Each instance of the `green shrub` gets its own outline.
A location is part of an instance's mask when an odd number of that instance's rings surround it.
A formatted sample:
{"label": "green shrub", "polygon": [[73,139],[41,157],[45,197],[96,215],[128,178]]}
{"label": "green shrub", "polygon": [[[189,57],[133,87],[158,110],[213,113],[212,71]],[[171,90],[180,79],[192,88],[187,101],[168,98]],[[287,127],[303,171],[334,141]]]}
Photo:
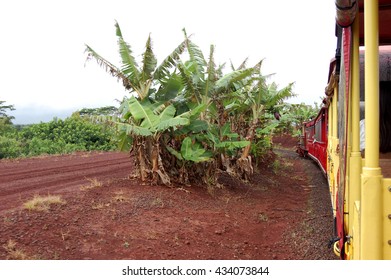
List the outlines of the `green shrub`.
{"label": "green shrub", "polygon": [[0,158],[13,158],[23,156],[36,156],[44,154],[65,154],[77,151],[90,151],[97,150],[106,151],[115,149],[116,145],[112,138],[113,132],[111,128],[99,123],[91,121],[89,117],[81,117],[77,114],[63,120],[55,118],[52,121],[45,123],[34,124],[22,127],[19,131],[11,126],[8,126],[6,131],[4,125],[0,142]]}
{"label": "green shrub", "polygon": [[3,158],[12,158],[19,157],[22,153],[22,149],[21,144],[17,139],[4,136],[0,136],[0,159]]}

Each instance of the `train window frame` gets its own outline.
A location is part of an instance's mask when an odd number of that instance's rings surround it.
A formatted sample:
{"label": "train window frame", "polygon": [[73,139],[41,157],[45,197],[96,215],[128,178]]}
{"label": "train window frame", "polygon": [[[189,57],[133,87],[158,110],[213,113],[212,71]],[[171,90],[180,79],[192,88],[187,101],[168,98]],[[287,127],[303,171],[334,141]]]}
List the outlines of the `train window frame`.
{"label": "train window frame", "polygon": [[322,139],[322,119],[320,118],[317,122],[316,120],[315,127],[315,140],[318,142],[323,142]]}

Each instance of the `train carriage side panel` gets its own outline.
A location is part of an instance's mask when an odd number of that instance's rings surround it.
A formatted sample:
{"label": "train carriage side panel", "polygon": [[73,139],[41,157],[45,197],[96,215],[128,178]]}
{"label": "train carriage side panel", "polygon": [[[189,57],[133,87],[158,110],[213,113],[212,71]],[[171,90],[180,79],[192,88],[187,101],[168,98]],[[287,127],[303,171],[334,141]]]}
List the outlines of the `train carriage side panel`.
{"label": "train carriage side panel", "polygon": [[327,112],[327,108],[323,107],[315,119],[311,121],[306,124],[306,131],[308,131],[307,138],[307,142],[308,154],[313,160],[317,162],[320,167],[326,176],[327,164],[327,127],[328,127],[327,123],[328,119]]}

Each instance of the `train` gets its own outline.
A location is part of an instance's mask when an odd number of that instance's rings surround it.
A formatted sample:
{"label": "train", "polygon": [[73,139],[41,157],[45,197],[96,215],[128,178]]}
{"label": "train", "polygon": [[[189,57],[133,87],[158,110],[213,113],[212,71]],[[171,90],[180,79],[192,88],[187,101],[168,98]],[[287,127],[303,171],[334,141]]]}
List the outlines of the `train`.
{"label": "train", "polygon": [[325,176],[328,183],[334,220],[334,234],[331,238],[331,246],[337,256],[344,260],[391,260],[391,254],[391,0],[335,0],[336,13],[335,20],[337,45],[335,55],[331,60],[322,105],[316,117],[302,124],[302,131],[298,144],[297,151],[301,156],[310,158],[317,163]]}

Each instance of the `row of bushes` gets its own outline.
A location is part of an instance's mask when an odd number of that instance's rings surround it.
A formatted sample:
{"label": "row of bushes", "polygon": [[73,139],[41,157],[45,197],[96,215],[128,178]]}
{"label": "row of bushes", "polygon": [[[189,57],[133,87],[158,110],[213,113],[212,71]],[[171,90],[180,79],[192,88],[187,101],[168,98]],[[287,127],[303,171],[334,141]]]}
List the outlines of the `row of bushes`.
{"label": "row of bushes", "polygon": [[73,114],[72,116],[63,120],[56,118],[49,122],[23,126],[18,128],[10,124],[1,128],[2,132],[0,135],[0,158],[11,158],[36,156],[44,154],[62,154],[71,153],[77,151],[88,151],[99,150],[106,151],[115,149],[116,145],[113,139],[113,132],[111,128],[99,123],[94,123],[89,117],[81,117],[77,114]]}

